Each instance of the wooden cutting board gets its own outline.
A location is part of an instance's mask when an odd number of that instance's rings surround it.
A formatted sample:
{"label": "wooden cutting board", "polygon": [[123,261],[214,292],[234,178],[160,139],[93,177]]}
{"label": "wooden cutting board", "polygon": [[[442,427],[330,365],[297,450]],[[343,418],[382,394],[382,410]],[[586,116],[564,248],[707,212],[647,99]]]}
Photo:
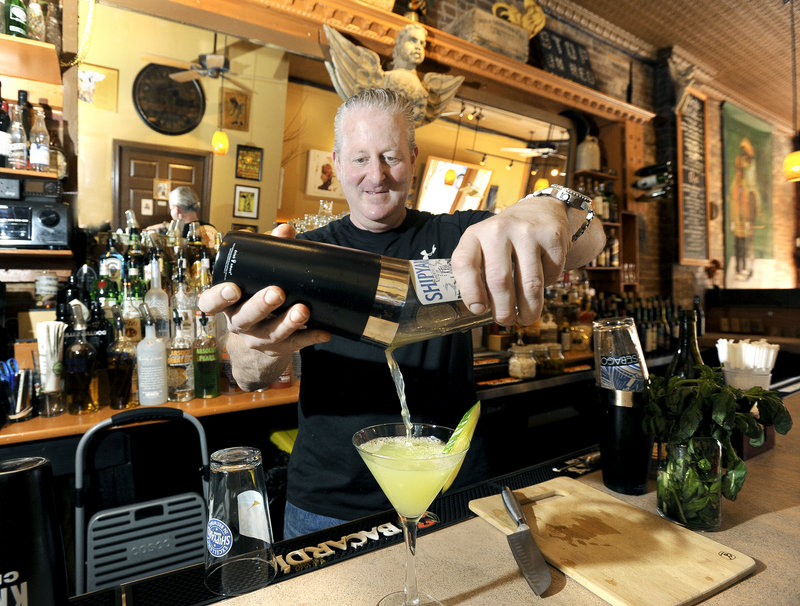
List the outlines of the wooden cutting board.
{"label": "wooden cutting board", "polygon": [[[721,590],[755,569],[755,560],[701,534],[691,531],[570,478],[561,477],[515,491],[536,541],[548,562],[608,602],[615,605],[655,606],[694,604]],[[470,509],[507,535],[516,529],[499,494],[469,502]]]}

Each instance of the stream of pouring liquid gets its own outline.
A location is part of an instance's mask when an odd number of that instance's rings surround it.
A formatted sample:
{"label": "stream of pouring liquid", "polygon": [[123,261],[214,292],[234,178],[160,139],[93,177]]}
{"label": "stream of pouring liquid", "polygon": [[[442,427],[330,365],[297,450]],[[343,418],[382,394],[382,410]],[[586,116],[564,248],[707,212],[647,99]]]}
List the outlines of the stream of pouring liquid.
{"label": "stream of pouring liquid", "polygon": [[406,400],[404,379],[400,369],[393,355],[393,348],[386,348],[386,356],[392,378],[394,382],[401,406],[401,416],[406,428],[406,436],[410,439],[412,432],[412,425],[409,411]]}

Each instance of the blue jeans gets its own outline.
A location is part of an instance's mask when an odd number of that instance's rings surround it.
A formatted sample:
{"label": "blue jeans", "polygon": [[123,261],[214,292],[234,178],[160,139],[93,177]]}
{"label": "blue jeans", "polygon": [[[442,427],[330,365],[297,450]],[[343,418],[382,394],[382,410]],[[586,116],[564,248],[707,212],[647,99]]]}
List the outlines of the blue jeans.
{"label": "blue jeans", "polygon": [[346,522],[346,520],[339,519],[309,512],[293,505],[287,499],[284,516],[283,539],[293,538],[300,535],[318,531]]}

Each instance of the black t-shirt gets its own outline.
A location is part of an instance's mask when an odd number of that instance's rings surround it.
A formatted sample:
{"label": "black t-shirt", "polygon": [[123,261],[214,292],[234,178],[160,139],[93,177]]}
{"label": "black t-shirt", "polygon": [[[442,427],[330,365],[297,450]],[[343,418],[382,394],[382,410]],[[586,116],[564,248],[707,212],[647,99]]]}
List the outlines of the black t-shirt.
{"label": "black t-shirt", "polygon": [[[299,433],[289,462],[287,499],[296,506],[321,515],[350,520],[392,508],[351,443],[353,434],[370,425],[400,421],[400,404],[388,367],[384,349],[374,345],[333,336],[331,342],[301,349],[302,371],[298,415]],[[470,332],[433,339],[401,347],[394,353],[405,379],[407,400],[412,420],[454,427],[476,398],[472,367],[472,345]],[[410,209],[402,225],[385,233],[373,233],[359,229],[346,217],[319,229],[299,234],[298,238],[345,246],[401,259],[450,258],[465,228],[493,215],[483,211],[467,211],[441,216]],[[481,438],[478,430],[455,484],[463,486],[485,479],[487,471]]]}

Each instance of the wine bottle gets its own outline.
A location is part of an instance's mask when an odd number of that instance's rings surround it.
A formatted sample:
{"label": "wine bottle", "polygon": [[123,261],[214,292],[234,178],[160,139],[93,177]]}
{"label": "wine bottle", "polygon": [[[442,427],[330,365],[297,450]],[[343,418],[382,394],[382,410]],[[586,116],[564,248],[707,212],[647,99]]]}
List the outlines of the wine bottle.
{"label": "wine bottle", "polygon": [[666,162],[654,164],[643,167],[635,171],[634,175],[637,177],[645,177],[651,175],[671,172],[672,168],[672,164],[671,160]]}
{"label": "wine bottle", "polygon": [[449,259],[427,259],[411,261],[386,257],[371,253],[303,240],[289,240],[266,235],[237,231],[226,234],[215,263],[213,275],[214,283],[234,282],[241,288],[244,298],[248,298],[267,285],[278,285],[287,294],[282,310],[301,301],[312,309],[308,327],[324,329],[338,335],[387,347],[394,347],[466,330],[493,322],[491,310],[475,316],[463,302],[453,276]]}
{"label": "wine bottle", "polygon": [[638,179],[633,183],[633,187],[637,189],[652,189],[660,185],[670,183],[671,179],[670,175],[666,173],[660,173],[658,174],[654,174]]}
{"label": "wine bottle", "polygon": [[27,37],[27,12],[24,0],[6,0],[5,10],[6,12],[6,33],[11,36],[15,36],[25,38]]}
{"label": "wine bottle", "polygon": [[692,379],[697,377],[699,373],[695,366],[703,363],[697,340],[697,315],[694,309],[681,311],[680,320],[680,329],[678,346],[667,368],[666,378],[678,377]]}
{"label": "wine bottle", "polygon": [[695,310],[697,317],[697,336],[704,336],[706,331],[706,327],[705,314],[701,303],[700,296],[696,295],[693,302],[693,309]]}
{"label": "wine bottle", "polygon": [[174,336],[170,342],[168,354],[168,401],[183,402],[194,398],[194,387],[193,340],[183,328],[183,317],[176,308],[173,312]]}
{"label": "wine bottle", "polygon": [[168,398],[167,359],[166,346],[163,340],[156,337],[155,330],[155,320],[147,305],[143,303],[140,308],[145,320],[145,337],[137,344],[137,370],[139,403],[143,406],[165,404]]}
{"label": "wine bottle", "polygon": [[193,344],[193,358],[195,386],[195,396],[199,398],[212,398],[220,395],[220,374],[219,355],[215,337],[208,331],[208,319],[205,314],[201,312],[200,328]]}
{"label": "wine bottle", "polygon": [[672,192],[672,188],[669,184],[667,186],[657,189],[652,190],[639,195],[635,199],[635,201],[640,202],[648,202],[658,200],[670,196]]}
{"label": "wine bottle", "polygon": [[19,106],[21,114],[20,114],[22,125],[26,134],[26,138],[30,136],[30,132],[32,121],[33,108],[31,104],[28,100],[28,91],[24,90],[18,90],[18,98],[17,105]]}
{"label": "wine bottle", "polygon": [[94,347],[86,339],[86,327],[87,311],[85,305],[78,300],[74,299],[69,302],[72,312],[73,321],[72,329],[76,336],[74,342],[66,349],[64,357],[65,383],[65,389],[68,413],[76,415],[80,415],[96,411],[98,407],[91,394],[90,386],[94,376],[97,358],[97,353]]}

